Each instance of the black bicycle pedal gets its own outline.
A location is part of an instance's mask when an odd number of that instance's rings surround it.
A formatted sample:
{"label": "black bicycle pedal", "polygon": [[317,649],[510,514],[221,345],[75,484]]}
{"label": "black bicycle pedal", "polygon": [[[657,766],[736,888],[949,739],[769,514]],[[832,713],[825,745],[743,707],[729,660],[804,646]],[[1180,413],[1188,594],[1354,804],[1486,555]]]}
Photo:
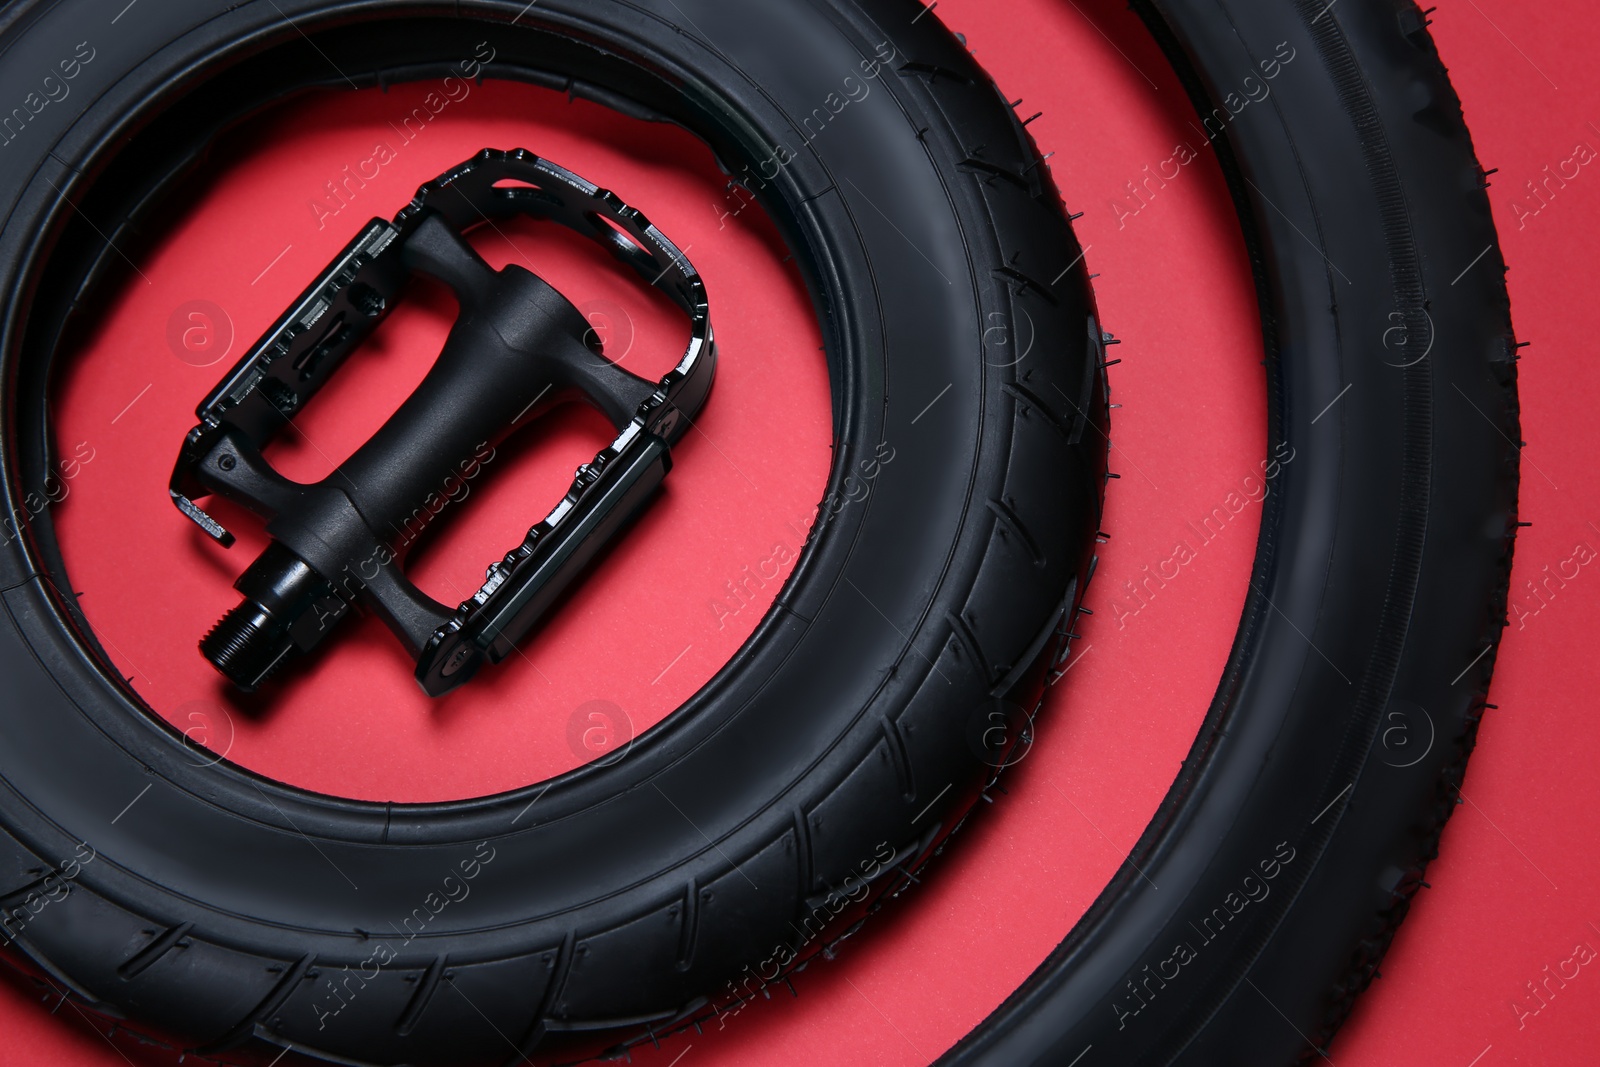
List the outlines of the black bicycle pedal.
{"label": "black bicycle pedal", "polygon": [[[507,657],[602,547],[644,507],[671,467],[671,450],[707,400],[717,359],[703,282],[683,254],[642,215],[608,192],[529,152],[486,150],[421,187],[392,221],[372,219],[231,370],[196,410],[200,421],[185,439],[168,491],[177,507],[224,547],[234,537],[194,502],[215,493],[263,517],[272,542],[234,584],[244,599],[199,642],[204,656],[238,687],[252,691],[292,655],[309,652],[359,603],[380,616],[417,661],[416,678],[426,693],[440,696],[469,680],[482,664]],[[486,450],[558,400],[584,398],[607,416],[619,435],[578,471],[569,491],[513,550],[487,568],[486,581],[473,597],[453,610],[427,596],[403,574],[403,546],[435,512],[429,502],[477,473]],[[416,272],[444,281],[457,295],[461,311],[433,368],[391,418],[339,468],[317,483],[294,483],[270,467],[261,450],[284,429],[391,310]],[[644,379],[607,360],[589,323],[560,292],[520,265],[494,270],[465,242],[464,232],[518,213],[556,222],[601,243],[690,316],[692,337],[680,362],[658,382]]]}

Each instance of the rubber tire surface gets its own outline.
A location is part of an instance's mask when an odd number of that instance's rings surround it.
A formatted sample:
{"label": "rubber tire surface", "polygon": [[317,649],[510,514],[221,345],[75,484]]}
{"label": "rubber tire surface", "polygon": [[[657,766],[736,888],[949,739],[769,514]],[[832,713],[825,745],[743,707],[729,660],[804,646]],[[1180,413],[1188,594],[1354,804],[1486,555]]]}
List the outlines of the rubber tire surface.
{"label": "rubber tire surface", "polygon": [[[37,89],[43,65],[85,54],[68,100],[42,107],[0,153],[0,256],[7,418],[5,494],[25,533],[0,547],[0,898],[8,939],[47,983],[128,1028],[207,1057],[272,1059],[283,1047],[352,1063],[517,1061],[555,1032],[669,1024],[731,990],[742,969],[819,946],[817,902],[894,890],[961,816],[991,770],[971,736],[995,700],[1035,701],[1085,579],[1105,478],[1103,351],[1081,259],[1044,166],[1004,99],[952,36],[911,2],[749,4],[724,0],[359,3],[352,0],[166,0],[116,13],[88,0],[22,0],[0,13],[0,101],[21,101]],[[502,796],[442,805],[365,804],[308,794],[205,759],[138,703],[85,632],[44,511],[25,507],[29,476],[51,458],[44,390],[61,323],[124,252],[138,256],[140,226],[218,131],[278,84],[368,85],[448,74],[487,37],[497,52],[485,75],[536,81],[695,128],[777,217],[813,285],[833,375],[836,441],[830,500],[792,579],[739,657],[621,761]],[[1025,320],[1035,339],[1025,359],[1011,340]],[[818,113],[856,94],[816,135]],[[789,145],[793,160],[767,168],[774,145]],[[152,98],[160,111],[124,120]],[[642,86],[672,87],[641,103]]]}
{"label": "rubber tire surface", "polygon": [[940,1062],[950,1065],[1286,1064],[1317,1059],[1375,973],[1456,805],[1504,624],[1519,475],[1516,346],[1485,180],[1422,12],[1408,0],[1140,0],[1135,5],[1187,82],[1228,173],[1257,270],[1266,335],[1271,455],[1287,461],[1264,508],[1258,553],[1238,636],[1214,703],[1177,781],[1124,867],[1069,936],[1012,997]]}

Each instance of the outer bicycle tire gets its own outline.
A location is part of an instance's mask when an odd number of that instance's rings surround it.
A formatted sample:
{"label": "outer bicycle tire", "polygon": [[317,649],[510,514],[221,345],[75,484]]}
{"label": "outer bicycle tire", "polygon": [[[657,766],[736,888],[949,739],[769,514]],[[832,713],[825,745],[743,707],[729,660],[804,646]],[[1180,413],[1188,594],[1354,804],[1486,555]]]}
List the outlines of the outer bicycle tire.
{"label": "outer bicycle tire", "polygon": [[[856,911],[899,889],[976,800],[1016,722],[988,741],[994,709],[1030,708],[1062,651],[1087,577],[1106,471],[1104,353],[1083,264],[1045,166],[1008,104],[955,38],[910,2],[751,4],[714,0],[401,0],[164,0],[115,13],[85,0],[21,0],[0,11],[0,100],[36,101],[43,70],[71,94],[37,105],[0,151],[0,352],[5,378],[4,493],[18,533],[0,547],[0,897],[7,945],[39,981],[114,1027],[195,1057],[271,1061],[286,1049],[347,1064],[470,1063],[550,1057],[569,1035],[664,1029],[753,990],[841,935]],[[529,80],[695,130],[775,217],[806,273],[822,322],[833,385],[836,450],[828,497],[794,573],[749,643],[698,695],[619,759],[504,795],[447,804],[369,804],[310,794],[204,757],[139,702],[93,637],[37,497],[54,456],[46,389],[63,333],[161,218],[158,207],[228,125],[294,89],[476,76]]]}
{"label": "outer bicycle tire", "polygon": [[1190,91],[1232,186],[1257,278],[1267,351],[1269,450],[1294,449],[1267,503],[1241,625],[1214,702],[1179,777],[1119,873],[1061,945],[1002,1006],[939,1062],[950,1067],[1037,1064],[1287,1064],[1319,1058],[1375,972],[1421,881],[1459,796],[1504,625],[1517,514],[1520,447],[1516,344],[1485,179],[1423,13],[1408,0],[1134,0]]}

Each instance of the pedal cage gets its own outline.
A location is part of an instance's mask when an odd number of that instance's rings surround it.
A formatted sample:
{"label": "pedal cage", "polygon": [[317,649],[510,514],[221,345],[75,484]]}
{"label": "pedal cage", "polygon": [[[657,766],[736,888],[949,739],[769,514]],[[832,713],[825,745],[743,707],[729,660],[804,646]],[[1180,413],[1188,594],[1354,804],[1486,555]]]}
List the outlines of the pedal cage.
{"label": "pedal cage", "polygon": [[[511,653],[591,559],[647,503],[671,466],[671,451],[706,402],[715,373],[716,355],[704,284],[677,246],[617,196],[530,152],[486,150],[420,187],[414,199],[390,221],[372,219],[196,408],[199,423],[185,438],[168,490],[177,508],[225,548],[235,538],[194,502],[214,493],[264,517],[273,542],[235,584],[245,599],[200,641],[203,654],[240,688],[253,689],[292,655],[315,648],[357,602],[381,617],[417,661],[415,676],[426,693],[438,696],[468,681],[485,661],[498,663]],[[576,393],[600,408],[619,430],[615,440],[579,469],[566,495],[502,558],[489,566],[481,589],[454,610],[430,598],[405,577],[393,537],[431,494],[476,470],[476,448],[509,434],[530,410]],[[414,272],[434,276],[454,289],[462,310],[434,367],[389,421],[337,470],[317,484],[294,483],[276,472],[261,453],[389,313]],[[535,275],[514,265],[495,272],[465,243],[464,232],[518,214],[556,222],[600,243],[690,316],[691,337],[681,361],[657,383],[638,377],[603,358],[593,329],[563,296]]]}

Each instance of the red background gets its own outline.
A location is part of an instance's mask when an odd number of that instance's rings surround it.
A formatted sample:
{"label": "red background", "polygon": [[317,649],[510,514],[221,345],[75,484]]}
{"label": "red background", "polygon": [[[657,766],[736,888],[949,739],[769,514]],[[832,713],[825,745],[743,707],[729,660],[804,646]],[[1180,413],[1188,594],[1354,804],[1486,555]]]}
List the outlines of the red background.
{"label": "red background", "polygon": [[[430,800],[510,788],[566,769],[658,721],[730,656],[762,608],[731,599],[724,584],[797,548],[827,473],[827,386],[807,303],[770,229],[754,210],[732,215],[707,154],[690,138],[527,87],[486,86],[448,108],[321,229],[308,203],[416,103],[411,88],[298,105],[232,137],[180,226],[138,266],[57,394],[63,453],[82,440],[95,456],[74,475],[58,512],[74,584],[118,664],[161,715],[247,766],[313,788],[382,799]],[[233,600],[227,585],[262,542],[255,523],[218,507],[242,543],[224,554],[173,513],[161,490],[194,403],[226,364],[195,368],[229,332],[216,315],[173,349],[167,323],[186,302],[212,301],[232,327],[234,359],[367,216],[391,213],[418,183],[485,144],[530,147],[620,192],[682,244],[707,278],[724,359],[715,394],[650,517],[527,653],[441,705],[420,699],[387,633],[365,620],[270,700],[230,699],[190,650],[194,639]],[[1197,728],[1231,640],[1253,545],[1252,520],[1236,524],[1136,613],[1123,585],[1166,556],[1186,523],[1238,488],[1263,452],[1263,393],[1252,291],[1221,177],[1205,157],[1140,206],[1123,187],[1194,137],[1182,92],[1136,19],[1113,2],[942,0],[938,8],[1033,123],[1089,252],[1104,321],[1119,336],[1113,494],[1080,657],[1046,709],[1040,738],[996,806],[966,829],[921,891],[795,982],[800,999],[756,1003],[703,1035],[680,1035],[634,1057],[644,1065],[928,1064],[1029,974],[1091,902],[1152,814]],[[1421,1061],[1455,1067],[1595,1062],[1600,979],[1586,968],[1534,1014],[1526,986],[1584,942],[1600,948],[1594,833],[1600,736],[1589,724],[1600,607],[1588,568],[1541,600],[1529,582],[1600,539],[1594,454],[1597,375],[1580,357],[1595,325],[1587,268],[1600,219],[1600,179],[1584,171],[1537,211],[1525,184],[1600,139],[1600,79],[1588,55],[1600,14],[1584,3],[1441,0],[1432,25],[1485,166],[1501,168],[1490,191],[1508,263],[1514,315],[1523,340],[1524,484],[1510,628],[1460,810],[1378,980],[1330,1052],[1342,1067]],[[594,415],[571,410],[503,452],[416,563],[424,588],[458,600],[608,435]],[[419,379],[449,326],[449,300],[431,293],[399,313],[274,457],[291,475],[314,477],[350,451]],[[491,262],[527,261],[589,310],[613,352],[634,338],[623,365],[654,375],[675,360],[683,331],[673,315],[603,269],[583,243],[518,226],[479,242]],[[124,1059],[73,1010],[0,984],[0,1064],[103,1065]],[[96,548],[138,537],[143,567]],[[180,591],[152,620],[148,589]],[[598,713],[613,729],[582,741]],[[235,237],[246,204],[256,231]]]}

